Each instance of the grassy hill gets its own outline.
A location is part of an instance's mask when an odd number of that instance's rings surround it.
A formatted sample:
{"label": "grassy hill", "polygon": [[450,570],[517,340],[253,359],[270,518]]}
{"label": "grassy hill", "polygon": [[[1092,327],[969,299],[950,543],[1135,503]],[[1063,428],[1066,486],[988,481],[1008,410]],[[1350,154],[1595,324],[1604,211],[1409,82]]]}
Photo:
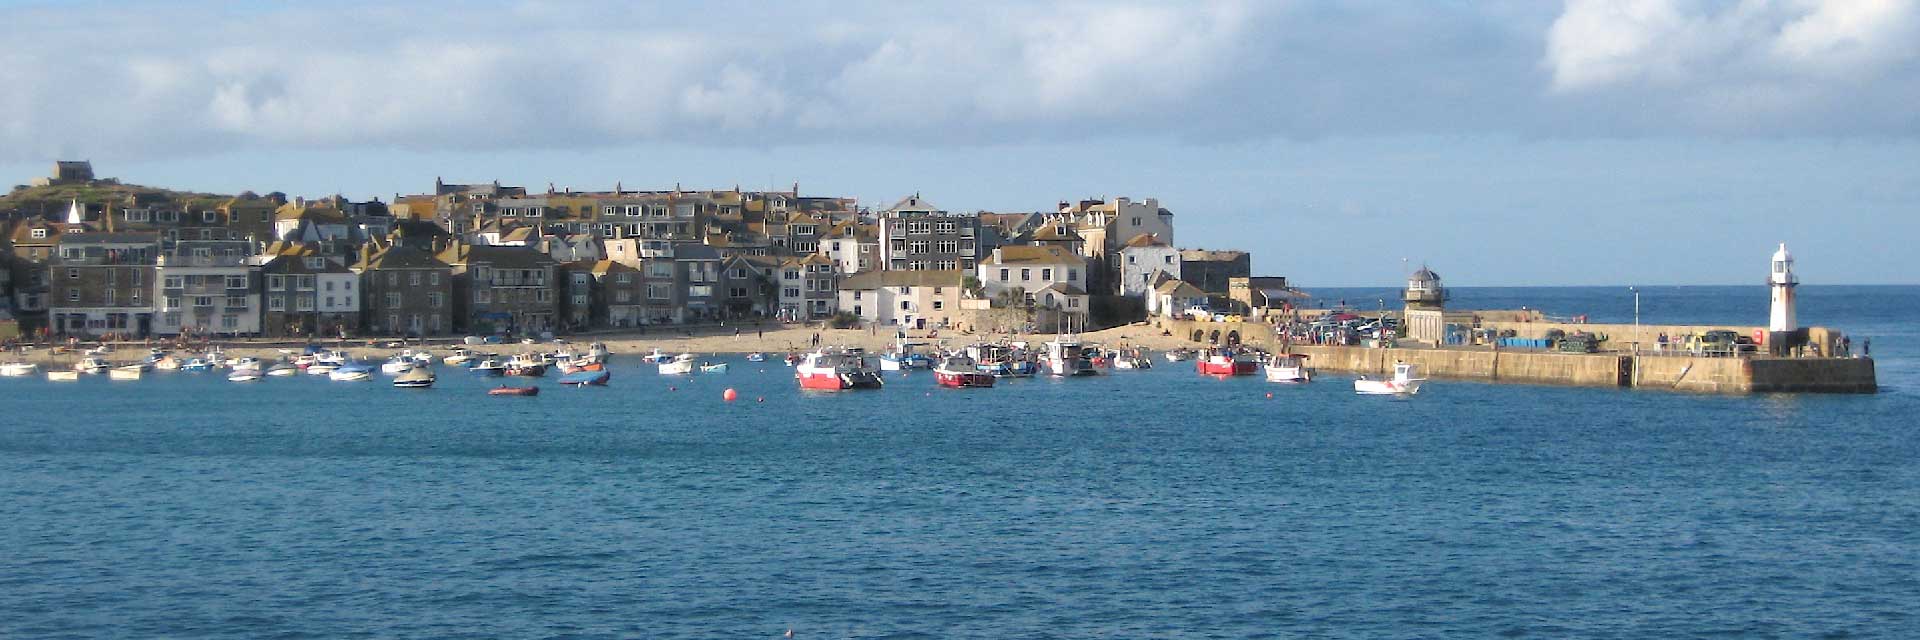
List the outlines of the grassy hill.
{"label": "grassy hill", "polygon": [[232,196],[219,194],[175,191],[162,188],[97,180],[87,183],[44,186],[21,186],[0,197],[0,211],[18,211],[29,215],[47,212],[64,212],[70,201],[76,199],[85,204],[113,203],[116,207],[126,205],[129,196],[141,196],[143,201],[152,198],[190,209],[209,208],[227,200]]}

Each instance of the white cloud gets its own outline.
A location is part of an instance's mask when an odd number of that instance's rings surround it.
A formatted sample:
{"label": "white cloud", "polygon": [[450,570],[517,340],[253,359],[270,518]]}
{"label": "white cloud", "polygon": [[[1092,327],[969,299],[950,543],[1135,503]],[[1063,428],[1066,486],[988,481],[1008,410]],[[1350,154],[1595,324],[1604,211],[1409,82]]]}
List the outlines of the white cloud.
{"label": "white cloud", "polygon": [[1321,3],[1205,2],[1069,2],[1041,4],[991,0],[963,6],[857,2],[626,4],[532,0],[509,5],[275,5],[235,13],[227,5],[72,6],[17,10],[1,26],[0,161],[76,154],[142,157],[243,148],[323,148],[504,149],[661,141],[730,144],[832,141],[930,145],[1145,135],[1206,140],[1343,135],[1494,133],[1577,136],[1649,133],[1915,134],[1920,0],[1760,1],[1574,0],[1558,10],[1527,0],[1466,5],[1418,4],[1384,8]]}

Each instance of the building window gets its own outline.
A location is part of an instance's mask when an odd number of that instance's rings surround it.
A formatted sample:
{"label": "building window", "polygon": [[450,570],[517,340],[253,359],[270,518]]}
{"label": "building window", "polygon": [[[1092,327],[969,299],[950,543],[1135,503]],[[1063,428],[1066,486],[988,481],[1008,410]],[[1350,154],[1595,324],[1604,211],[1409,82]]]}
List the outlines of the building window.
{"label": "building window", "polygon": [[234,309],[247,307],[247,298],[244,296],[228,296],[225,301],[226,308]]}
{"label": "building window", "polygon": [[[799,288],[788,287],[783,290],[783,296],[790,298],[797,298],[801,296],[801,292]],[[809,289],[811,289],[811,282],[809,282]]]}
{"label": "building window", "polygon": [[76,268],[67,268],[67,275],[69,279],[79,279],[80,271]]}
{"label": "building window", "polygon": [[862,299],[862,291],[856,289],[853,293],[853,299],[857,301]]}
{"label": "building window", "polygon": [[939,310],[943,309],[943,301],[937,299],[933,301],[932,306],[934,310]]}
{"label": "building window", "polygon": [[243,289],[247,288],[247,276],[229,276],[225,279],[226,288],[231,289]]}
{"label": "building window", "polygon": [[294,295],[296,311],[312,311],[314,308],[314,296],[307,294],[298,294]]}
{"label": "building window", "polygon": [[[588,304],[588,297],[585,295],[573,295],[574,304],[583,306]],[[622,298],[627,294],[624,291],[619,293]]]}
{"label": "building window", "polygon": [[[442,292],[431,292],[428,294],[429,304],[430,308],[438,309],[442,307],[444,301]],[[392,306],[398,306],[397,304]]]}
{"label": "building window", "polygon": [[[285,290],[285,277],[281,275],[268,275],[268,290]],[[178,288],[178,285],[170,282],[174,279],[170,277],[168,287],[171,288]]]}
{"label": "building window", "polygon": [[163,284],[164,288],[175,289],[183,288],[184,285],[182,276],[166,276],[163,280]]}
{"label": "building window", "polygon": [[1023,282],[1031,280],[1031,270],[1027,268],[1022,268],[1020,271],[1020,278]]}
{"label": "building window", "polygon": [[1069,297],[1068,300],[1068,308],[1078,308],[1079,298],[1075,297]]}
{"label": "building window", "polygon": [[1069,281],[1075,281],[1079,280],[1077,269],[1068,269],[1067,280]]}
{"label": "building window", "polygon": [[1053,269],[1049,268],[1043,268],[1042,270],[1041,279],[1044,281],[1052,281],[1053,277]]}
{"label": "building window", "polygon": [[194,299],[194,306],[199,307],[213,307],[213,298],[209,296],[196,296]]}
{"label": "building window", "polygon": [[268,309],[271,311],[285,311],[285,300],[284,296],[278,295],[274,295],[268,297]]}
{"label": "building window", "polygon": [[326,259],[323,257],[308,257],[304,259],[305,266],[310,269],[322,269],[326,268]]}
{"label": "building window", "polygon": [[113,305],[115,302],[116,295],[116,290],[111,288],[103,290],[103,300],[106,305]]}
{"label": "building window", "polygon": [[78,302],[80,299],[80,291],[77,289],[67,289],[68,294],[67,298],[69,302]]}
{"label": "building window", "polygon": [[416,272],[409,272],[408,277],[408,285],[418,287],[421,283],[420,272],[414,271]]}
{"label": "building window", "polygon": [[440,286],[440,273],[436,271],[437,272],[429,272],[429,282],[430,286]]}
{"label": "building window", "polygon": [[316,286],[316,276],[310,275],[297,276],[297,285],[300,290],[309,291],[315,290]]}
{"label": "building window", "polygon": [[34,239],[44,239],[48,237],[47,229],[41,228],[32,229],[30,236]]}

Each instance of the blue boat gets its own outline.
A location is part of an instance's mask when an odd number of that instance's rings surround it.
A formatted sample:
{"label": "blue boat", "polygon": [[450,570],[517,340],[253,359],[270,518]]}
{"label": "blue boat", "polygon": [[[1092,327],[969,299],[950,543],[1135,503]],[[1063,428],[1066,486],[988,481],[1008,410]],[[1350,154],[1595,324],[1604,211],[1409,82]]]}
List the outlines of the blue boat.
{"label": "blue boat", "polygon": [[485,377],[494,377],[503,376],[506,372],[507,367],[496,358],[490,357],[484,360],[475,362],[469,369],[469,372],[475,375]]}
{"label": "blue boat", "polygon": [[605,386],[610,378],[610,373],[603,369],[598,370],[585,370],[568,373],[560,377],[558,381],[562,385],[583,386]]}

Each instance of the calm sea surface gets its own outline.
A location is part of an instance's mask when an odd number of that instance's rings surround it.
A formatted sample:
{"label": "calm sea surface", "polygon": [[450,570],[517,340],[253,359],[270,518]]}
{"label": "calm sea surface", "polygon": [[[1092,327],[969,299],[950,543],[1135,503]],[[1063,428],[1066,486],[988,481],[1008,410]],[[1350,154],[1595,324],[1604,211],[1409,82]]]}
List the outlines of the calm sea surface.
{"label": "calm sea surface", "polygon": [[[785,368],[737,362],[728,375],[665,378],[625,357],[606,389],[547,388],[540,398],[486,398],[486,382],[443,368],[439,387],[422,392],[301,377],[235,386],[218,374],[169,373],[136,383],[0,381],[0,637],[628,637],[773,638],[792,627],[798,637],[1918,637],[1920,620],[1920,287],[1804,287],[1802,320],[1872,337],[1883,393],[1871,396],[1721,396],[1436,381],[1412,401],[1354,397],[1345,377],[1287,389],[1252,378],[1214,380],[1175,365],[1090,379],[1009,381],[992,390],[938,390],[927,373],[892,379],[882,392],[800,394]],[[1767,299],[1763,287],[1648,288],[1641,299],[1644,322],[1762,322]],[[1623,288],[1456,289],[1455,307],[1538,307],[1601,321],[1632,321],[1632,297]],[[1315,291],[1359,306],[1391,291]],[[729,386],[744,400],[719,401]]]}

